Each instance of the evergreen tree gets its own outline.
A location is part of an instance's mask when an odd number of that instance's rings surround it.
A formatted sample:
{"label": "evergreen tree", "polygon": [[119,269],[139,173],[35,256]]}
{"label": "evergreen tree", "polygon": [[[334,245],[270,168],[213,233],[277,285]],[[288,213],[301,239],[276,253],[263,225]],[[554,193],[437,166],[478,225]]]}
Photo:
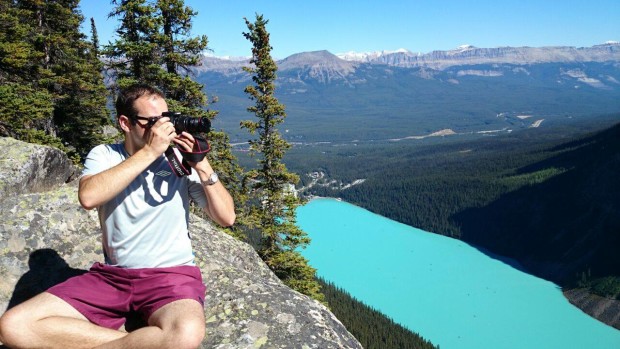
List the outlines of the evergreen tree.
{"label": "evergreen tree", "polygon": [[58,90],[56,106],[54,113],[54,121],[61,139],[73,149],[70,153],[79,156],[85,156],[94,146],[107,142],[102,130],[103,126],[111,124],[109,114],[106,107],[106,90],[101,72],[102,65],[95,54],[92,45],[80,31],[80,25],[85,18],[78,12],[79,0],[48,1],[46,12],[50,17],[48,26],[50,33],[55,39],[50,41],[51,64],[56,75],[54,89]]}
{"label": "evergreen tree", "polygon": [[99,40],[96,26],[94,18],[90,17],[91,29],[91,38],[93,53],[97,58],[99,54]]}
{"label": "evergreen tree", "polygon": [[121,24],[117,30],[118,39],[105,47],[103,52],[107,56],[109,67],[116,76],[116,82],[119,88],[138,82],[155,85],[171,100],[175,110],[198,116],[214,117],[216,113],[209,113],[204,109],[208,104],[207,96],[204,94],[202,85],[191,79],[190,69],[201,64],[202,52],[207,49],[207,36],[191,37],[192,19],[197,13],[185,5],[183,0],[159,0],[155,1],[137,0],[113,0],[114,8],[110,16],[120,17]]}
{"label": "evergreen tree", "polygon": [[53,97],[40,82],[53,74],[48,70],[42,68],[43,53],[35,49],[34,41],[35,31],[32,22],[24,19],[31,17],[32,12],[19,7],[13,0],[0,0],[0,135],[13,137],[24,141],[58,146],[62,147],[60,140],[52,133],[49,124],[53,110]]}
{"label": "evergreen tree", "polygon": [[4,87],[3,98],[7,100],[17,96],[36,103],[22,107],[33,114],[18,111],[3,117],[8,123],[11,130],[7,132],[27,141],[54,145],[66,150],[76,161],[95,145],[103,141],[102,127],[110,122],[105,107],[105,90],[98,62],[91,52],[91,47],[79,29],[83,18],[78,9],[79,0],[21,0],[1,3],[6,10],[1,12],[14,27],[4,27],[2,40],[2,61],[7,64],[1,69],[8,74],[1,74],[8,82]]}
{"label": "evergreen tree", "polygon": [[243,68],[250,74],[255,85],[248,85],[245,90],[251,100],[255,101],[255,105],[248,108],[248,111],[255,114],[257,121],[242,121],[241,126],[257,137],[249,142],[252,155],[260,154],[259,168],[248,172],[244,180],[256,205],[251,208],[249,224],[260,229],[263,235],[259,252],[267,264],[284,283],[296,290],[320,300],[325,301],[315,277],[315,269],[309,266],[307,260],[299,253],[298,249],[305,248],[310,241],[306,233],[296,225],[296,209],[301,203],[294,190],[294,185],[300,180],[297,175],[289,172],[281,160],[291,145],[281,137],[277,127],[285,120],[285,107],[275,98],[275,83],[277,67],[270,53],[272,48],[269,42],[269,34],[266,29],[267,20],[261,15],[257,15],[254,24],[245,19],[249,31],[243,34],[253,45],[250,63],[255,66]]}
{"label": "evergreen tree", "polygon": [[120,25],[116,32],[119,38],[109,45],[104,46],[102,54],[107,57],[107,64],[110,71],[115,77],[116,87],[122,88],[138,82],[149,81],[153,74],[149,74],[150,68],[156,71],[160,70],[156,56],[157,46],[151,40],[157,30],[157,24],[154,18],[155,8],[145,2],[147,0],[111,0],[114,7],[108,17],[120,17]]}

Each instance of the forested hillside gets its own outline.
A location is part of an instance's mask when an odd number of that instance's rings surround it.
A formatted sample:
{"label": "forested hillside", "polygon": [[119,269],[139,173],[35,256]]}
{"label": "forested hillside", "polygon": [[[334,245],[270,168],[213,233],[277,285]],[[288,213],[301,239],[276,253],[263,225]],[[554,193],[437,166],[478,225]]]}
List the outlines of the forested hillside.
{"label": "forested hillside", "polygon": [[378,311],[358,301],[344,290],[327,281],[320,279],[320,284],[331,309],[336,316],[354,336],[358,339],[365,349],[376,349],[397,348],[401,349],[410,348],[428,349],[435,348],[431,343],[418,335],[410,331],[386,317]]}
{"label": "forested hillside", "polygon": [[[616,179],[620,171],[620,123],[599,132],[584,133],[583,128],[599,129],[608,124],[580,124],[571,129],[561,128],[553,131],[527,130],[505,136],[430,145],[376,145],[372,147],[340,147],[324,148],[315,156],[307,149],[300,149],[290,158],[289,165],[304,170],[322,171],[328,177],[306,190],[308,194],[337,197],[364,207],[382,215],[425,230],[462,239],[501,255],[513,257],[526,266],[528,271],[554,281],[565,287],[592,286],[594,291],[613,297],[619,296],[620,256],[614,251],[620,242],[620,182]],[[343,189],[327,182],[333,180],[350,183],[363,178],[362,183]],[[619,114],[609,116],[611,122],[620,120]]]}
{"label": "forested hillside", "polygon": [[[620,123],[599,133],[555,146],[547,150],[552,156],[519,168],[512,177],[516,180],[537,176],[548,179],[535,181],[503,195],[484,206],[465,209],[451,217],[460,228],[462,239],[487,248],[497,253],[518,258],[527,268],[548,279],[570,286],[609,276],[620,276],[620,255],[616,249],[620,244],[620,137]],[[609,292],[614,296],[620,295],[620,288]]]}

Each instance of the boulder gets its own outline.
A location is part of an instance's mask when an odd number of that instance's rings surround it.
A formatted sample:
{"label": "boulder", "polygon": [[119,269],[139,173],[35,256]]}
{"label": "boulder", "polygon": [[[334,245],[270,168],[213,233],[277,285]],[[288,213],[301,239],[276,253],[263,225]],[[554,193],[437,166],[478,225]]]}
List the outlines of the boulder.
{"label": "boulder", "polygon": [[11,195],[32,192],[47,191],[74,178],[78,170],[64,152],[52,147],[30,144],[7,137],[0,137],[0,162],[1,166],[0,175],[0,199]]}

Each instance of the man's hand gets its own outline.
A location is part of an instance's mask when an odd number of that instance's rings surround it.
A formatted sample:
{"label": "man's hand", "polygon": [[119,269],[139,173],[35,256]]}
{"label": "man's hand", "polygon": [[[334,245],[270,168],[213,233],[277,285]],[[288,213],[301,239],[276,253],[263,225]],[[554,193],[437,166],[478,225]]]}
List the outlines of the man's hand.
{"label": "man's hand", "polygon": [[[190,133],[183,131],[180,135],[176,136],[172,141],[181,149],[186,152],[192,152],[196,144],[196,140]],[[211,168],[206,157],[202,161],[198,163],[194,162],[188,162],[192,168],[194,168],[197,170],[210,170]]]}
{"label": "man's hand", "polygon": [[145,149],[158,157],[166,151],[172,141],[174,141],[177,137],[174,126],[170,121],[170,117],[160,117],[155,123],[144,135]]}

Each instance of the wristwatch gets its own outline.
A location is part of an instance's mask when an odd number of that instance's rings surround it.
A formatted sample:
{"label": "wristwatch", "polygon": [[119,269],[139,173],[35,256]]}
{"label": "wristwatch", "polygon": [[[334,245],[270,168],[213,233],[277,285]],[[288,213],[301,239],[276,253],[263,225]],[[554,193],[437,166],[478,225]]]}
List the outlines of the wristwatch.
{"label": "wristwatch", "polygon": [[204,184],[210,186],[218,182],[219,180],[218,174],[215,172],[214,172],[210,174],[208,180]]}

